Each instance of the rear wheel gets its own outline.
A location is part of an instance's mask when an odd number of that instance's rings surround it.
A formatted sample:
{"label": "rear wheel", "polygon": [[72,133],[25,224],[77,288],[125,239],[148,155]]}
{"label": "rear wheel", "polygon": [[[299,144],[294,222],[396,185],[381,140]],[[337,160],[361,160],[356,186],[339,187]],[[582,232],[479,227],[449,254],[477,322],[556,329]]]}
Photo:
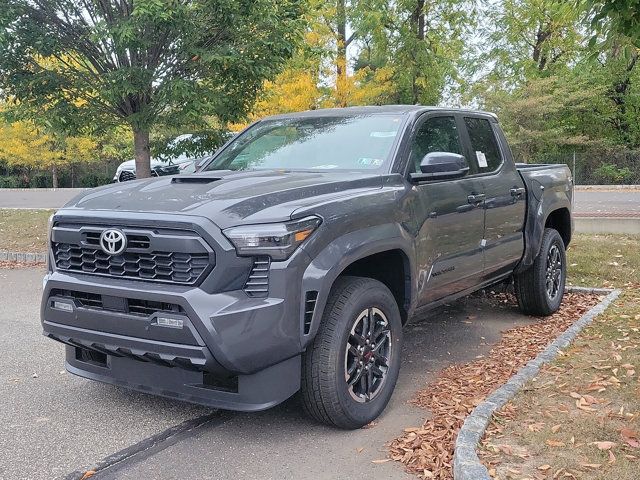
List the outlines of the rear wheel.
{"label": "rear wheel", "polygon": [[321,324],[313,343],[304,354],[303,361],[301,396],[306,412],[320,422],[346,429],[355,429],[367,424],[379,416],[386,406],[393,392],[399,372],[402,335],[401,318],[395,298],[386,286],[377,280],[355,277],[341,277],[336,281],[326,305]]}
{"label": "rear wheel", "polygon": [[564,293],[566,278],[566,255],[564,243],[560,235],[556,230],[547,228],[544,233],[540,253],[530,268],[515,277],[515,290],[520,308],[525,314],[540,316],[547,316],[553,314],[559,309]]}

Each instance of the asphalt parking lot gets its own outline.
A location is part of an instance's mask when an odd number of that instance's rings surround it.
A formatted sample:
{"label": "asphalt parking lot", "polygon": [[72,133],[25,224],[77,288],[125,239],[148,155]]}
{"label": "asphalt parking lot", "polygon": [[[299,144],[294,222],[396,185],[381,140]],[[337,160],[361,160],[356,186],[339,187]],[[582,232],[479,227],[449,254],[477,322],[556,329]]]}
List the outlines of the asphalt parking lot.
{"label": "asphalt parking lot", "polygon": [[39,269],[0,270],[0,316],[2,360],[0,364],[0,443],[4,447],[0,459],[0,479],[26,479],[79,478],[84,471],[97,465],[108,466],[91,478],[136,479],[144,478],[171,479],[197,478],[310,479],[360,478],[393,479],[409,478],[395,462],[371,463],[385,457],[385,443],[399,434],[404,427],[418,425],[428,413],[406,403],[410,397],[441,369],[453,362],[468,361],[486,352],[505,329],[532,321],[510,307],[497,305],[480,296],[466,299],[422,317],[413,319],[406,329],[401,376],[391,403],[374,427],[350,432],[334,430],[314,423],[303,416],[294,398],[269,411],[251,414],[219,411],[154,397],[78,378],[63,371],[63,346],[42,336],[39,321],[39,304],[43,271]]}

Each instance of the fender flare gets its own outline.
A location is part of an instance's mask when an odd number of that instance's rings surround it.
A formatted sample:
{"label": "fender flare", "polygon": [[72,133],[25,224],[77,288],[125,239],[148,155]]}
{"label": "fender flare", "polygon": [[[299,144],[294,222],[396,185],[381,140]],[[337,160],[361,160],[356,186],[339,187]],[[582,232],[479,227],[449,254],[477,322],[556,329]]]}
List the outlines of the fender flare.
{"label": "fender flare", "polygon": [[[326,303],[333,284],[340,274],[350,265],[356,261],[371,255],[391,250],[401,250],[408,260],[410,276],[414,270],[412,250],[414,245],[407,234],[398,224],[383,224],[351,232],[336,238],[319,253],[308,266],[304,272],[302,280],[301,311],[300,321],[301,343],[303,349],[309,345],[317,333]],[[305,299],[307,291],[317,291],[318,293],[308,333],[304,334]],[[414,286],[411,280],[410,285],[411,304],[415,298]]]}

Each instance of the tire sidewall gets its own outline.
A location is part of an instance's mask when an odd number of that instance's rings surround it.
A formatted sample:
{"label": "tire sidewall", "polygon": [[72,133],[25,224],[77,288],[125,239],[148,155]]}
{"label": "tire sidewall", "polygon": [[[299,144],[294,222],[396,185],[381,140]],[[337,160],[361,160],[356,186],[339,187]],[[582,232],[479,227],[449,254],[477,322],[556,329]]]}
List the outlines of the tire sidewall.
{"label": "tire sidewall", "polygon": [[[402,323],[396,302],[390,291],[383,285],[376,281],[367,282],[366,287],[357,290],[349,299],[343,308],[340,328],[336,332],[337,336],[331,360],[336,373],[335,378],[338,400],[345,414],[356,424],[365,425],[380,415],[388,403],[393,392],[399,373],[401,361],[402,333]],[[390,360],[386,378],[381,390],[374,399],[368,402],[360,403],[353,399],[349,393],[347,383],[344,378],[344,361],[345,351],[352,326],[355,320],[360,313],[370,307],[379,308],[385,315],[390,325],[392,339]]]}
{"label": "tire sidewall", "polygon": [[[565,246],[561,237],[556,230],[549,229],[545,236],[542,248],[539,256],[538,275],[538,281],[541,289],[541,293],[549,313],[553,313],[559,309],[564,295],[567,273],[567,266]],[[550,250],[555,244],[558,247],[560,254],[562,264],[560,285],[558,294],[555,299],[551,299],[546,289],[546,269],[547,257]]]}

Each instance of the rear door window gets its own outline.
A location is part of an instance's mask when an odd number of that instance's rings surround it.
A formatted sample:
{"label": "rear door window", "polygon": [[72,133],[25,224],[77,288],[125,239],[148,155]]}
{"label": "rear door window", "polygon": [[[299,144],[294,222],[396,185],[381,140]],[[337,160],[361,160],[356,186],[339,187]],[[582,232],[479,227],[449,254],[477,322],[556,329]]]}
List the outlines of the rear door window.
{"label": "rear door window", "polygon": [[496,137],[489,121],[483,118],[465,117],[464,120],[472,147],[473,160],[477,165],[479,173],[492,172],[498,170],[503,161]]}

